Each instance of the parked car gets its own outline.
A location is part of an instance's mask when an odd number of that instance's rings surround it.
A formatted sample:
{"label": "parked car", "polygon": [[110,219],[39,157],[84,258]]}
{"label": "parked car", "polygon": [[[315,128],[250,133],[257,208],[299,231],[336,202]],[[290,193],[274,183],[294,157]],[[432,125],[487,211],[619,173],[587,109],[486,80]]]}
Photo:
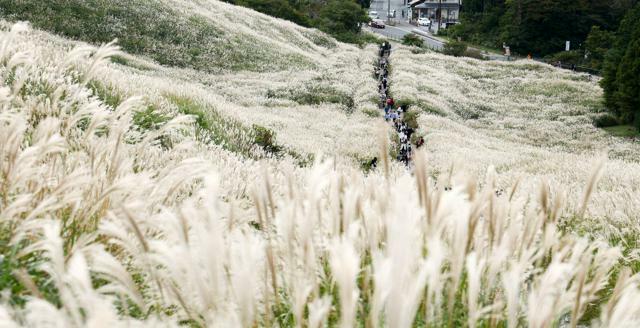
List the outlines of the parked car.
{"label": "parked car", "polygon": [[427,27],[431,25],[431,21],[427,18],[425,17],[421,17],[423,18],[419,18],[417,22],[418,26],[427,26]]}
{"label": "parked car", "polygon": [[383,29],[385,28],[385,24],[382,20],[378,19],[373,19],[373,20],[369,22],[369,26],[375,28],[379,28]]}
{"label": "parked car", "polygon": [[379,19],[380,18],[378,13],[375,11],[371,11],[369,12],[369,16],[372,20],[376,19]]}

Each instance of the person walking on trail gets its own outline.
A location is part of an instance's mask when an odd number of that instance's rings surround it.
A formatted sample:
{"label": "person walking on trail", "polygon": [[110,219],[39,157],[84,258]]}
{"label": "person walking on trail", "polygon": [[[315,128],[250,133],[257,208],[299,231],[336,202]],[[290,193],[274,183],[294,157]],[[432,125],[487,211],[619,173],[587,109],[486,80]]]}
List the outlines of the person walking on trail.
{"label": "person walking on trail", "polygon": [[401,143],[406,143],[407,141],[407,135],[405,134],[401,131],[398,135]]}
{"label": "person walking on trail", "polygon": [[392,107],[394,104],[394,102],[393,97],[392,99],[391,97],[387,99],[387,105]]}

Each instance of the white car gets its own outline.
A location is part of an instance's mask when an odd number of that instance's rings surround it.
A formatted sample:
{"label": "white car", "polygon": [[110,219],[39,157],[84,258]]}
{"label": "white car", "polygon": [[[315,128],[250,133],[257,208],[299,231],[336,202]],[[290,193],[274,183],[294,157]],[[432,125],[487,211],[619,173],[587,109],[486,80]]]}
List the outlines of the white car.
{"label": "white car", "polygon": [[375,11],[371,11],[369,12],[369,16],[372,20],[374,19],[378,19],[380,18],[377,12]]}
{"label": "white car", "polygon": [[431,21],[427,18],[425,17],[421,17],[423,18],[419,18],[417,22],[418,26],[429,26],[431,25]]}

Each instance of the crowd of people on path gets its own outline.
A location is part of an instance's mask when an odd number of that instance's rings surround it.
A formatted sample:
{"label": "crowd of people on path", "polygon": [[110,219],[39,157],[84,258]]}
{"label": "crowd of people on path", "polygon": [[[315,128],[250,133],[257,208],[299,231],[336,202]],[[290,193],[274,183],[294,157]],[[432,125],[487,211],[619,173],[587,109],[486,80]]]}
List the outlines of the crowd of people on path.
{"label": "crowd of people on path", "polygon": [[[415,130],[406,123],[404,117],[408,109],[406,105],[404,106],[401,105],[396,107],[395,101],[391,96],[389,91],[390,85],[388,78],[389,68],[389,57],[391,49],[391,45],[386,41],[379,47],[379,55],[378,62],[375,68],[375,73],[379,83],[378,88],[380,99],[380,108],[384,110],[384,115],[385,121],[390,122],[396,130],[400,143],[397,160],[402,162],[408,166],[411,160],[413,147],[411,142],[411,138]],[[415,140],[415,148],[418,148],[424,144],[424,139],[420,137]]]}

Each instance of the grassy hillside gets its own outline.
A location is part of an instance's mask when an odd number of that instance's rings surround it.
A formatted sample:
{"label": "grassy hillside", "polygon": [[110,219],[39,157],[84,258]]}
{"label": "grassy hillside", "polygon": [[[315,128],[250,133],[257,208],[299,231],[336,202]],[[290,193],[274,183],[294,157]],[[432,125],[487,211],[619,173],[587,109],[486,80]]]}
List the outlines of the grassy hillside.
{"label": "grassy hillside", "polygon": [[[394,70],[391,77],[395,97],[412,104],[423,113],[419,118],[419,124],[423,127],[433,175],[450,175],[452,169],[466,176],[483,176],[493,170],[501,177],[495,180],[497,189],[507,190],[514,183],[534,194],[538,191],[540,180],[550,184],[558,195],[576,207],[582,202],[581,185],[596,163],[606,162],[599,190],[593,190],[591,219],[570,222],[582,226],[577,230],[596,232],[615,239],[623,235],[635,240],[640,232],[640,226],[635,221],[637,216],[628,210],[640,206],[637,196],[640,180],[640,145],[627,139],[616,137],[594,126],[594,120],[604,109],[601,99],[602,91],[597,83],[597,78],[584,74],[578,74],[525,60],[507,63],[482,61],[441,55],[436,53],[414,54],[408,49],[400,49],[393,53]],[[608,218],[604,222],[595,218]]]}
{"label": "grassy hillside", "polygon": [[[376,110],[376,82],[372,77],[376,46],[361,49],[327,39],[323,34],[215,1],[165,1],[135,1],[129,11],[166,12],[179,35],[188,35],[190,27],[178,24],[195,15],[224,33],[223,40],[273,55],[244,64],[253,55],[218,44],[205,45],[229,55],[221,69],[200,69],[196,61],[165,63],[159,57],[184,58],[172,51],[198,43],[174,42],[166,35],[149,37],[150,47],[121,53],[113,44],[97,46],[81,42],[97,31],[90,25],[72,40],[62,31],[55,35],[20,24],[0,23],[0,217],[0,322],[12,327],[163,326],[295,327],[355,326],[424,327],[544,327],[581,324],[605,327],[640,326],[639,198],[640,168],[637,145],[592,128],[591,115],[598,110],[599,88],[583,76],[528,62],[496,63],[449,57],[434,53],[416,54],[397,45],[391,57],[391,90],[396,98],[412,104],[426,140],[426,147],[417,153],[411,170],[389,160],[387,130]],[[36,1],[4,2],[26,15],[45,15],[49,7],[73,2]],[[356,160],[378,156],[378,168],[364,174]],[[125,19],[104,26],[111,29],[139,24]],[[85,1],[88,6],[112,6],[116,1]],[[289,55],[302,56],[306,61],[287,66]],[[56,10],[61,19],[75,14]],[[53,23],[33,20],[35,27]]]}
{"label": "grassy hillside", "polygon": [[335,47],[335,41],[320,32],[304,29],[286,21],[273,19],[244,8],[236,7],[216,1],[191,2],[176,0],[56,0],[47,1],[31,0],[24,1],[2,0],[0,4],[0,17],[15,21],[29,21],[37,28],[52,32],[73,39],[98,44],[118,39],[118,44],[128,53],[146,55],[163,65],[186,67],[208,72],[218,72],[227,70],[272,71],[309,67],[315,64],[308,52],[314,53],[315,47]]}
{"label": "grassy hillside", "polygon": [[[205,137],[245,157],[261,158],[261,144],[266,140],[277,145],[268,149],[297,157],[300,163],[308,162],[313,144],[320,139],[325,146],[317,149],[325,153],[347,155],[350,160],[371,157],[374,141],[368,138],[373,119],[363,113],[374,108],[375,81],[370,76],[369,62],[373,60],[373,54],[338,42],[319,31],[305,28],[243,8],[216,1],[187,2],[170,0],[92,1],[42,1],[0,2],[0,11],[6,19],[27,20],[34,26],[54,32],[64,37],[99,44],[117,39],[117,43],[127,54],[112,56],[113,69],[103,71],[90,86],[98,97],[114,107],[128,96],[143,94],[150,99],[154,108],[164,113],[181,113],[199,115],[198,123],[212,131]],[[300,126],[300,118],[325,116],[332,128]],[[359,125],[360,129],[344,129],[349,122]],[[343,134],[327,134],[327,130],[343,131]],[[190,101],[189,106],[181,106],[186,102],[173,100],[177,98]],[[272,115],[273,111],[289,115]],[[45,36],[42,41],[51,42]]]}

